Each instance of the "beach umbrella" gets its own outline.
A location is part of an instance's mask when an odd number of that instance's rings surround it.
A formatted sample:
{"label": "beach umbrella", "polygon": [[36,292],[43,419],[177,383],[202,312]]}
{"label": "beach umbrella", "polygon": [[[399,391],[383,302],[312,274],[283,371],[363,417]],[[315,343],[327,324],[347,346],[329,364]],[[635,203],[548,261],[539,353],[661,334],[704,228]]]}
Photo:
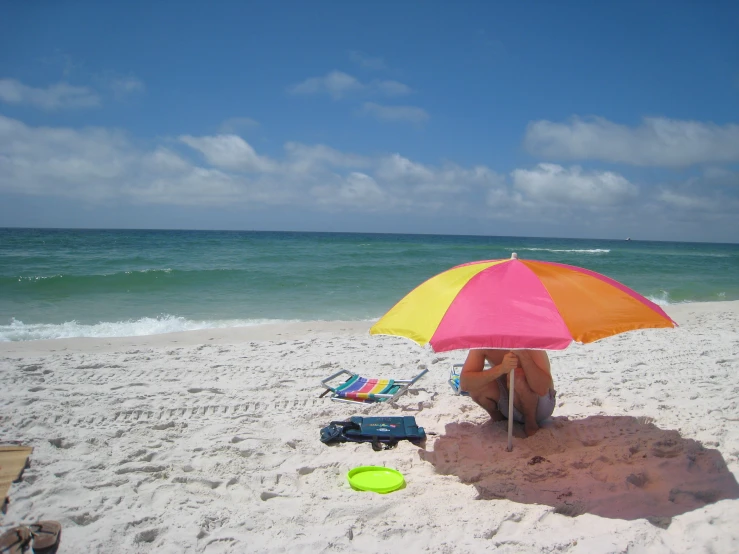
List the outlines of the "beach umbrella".
{"label": "beach umbrella", "polygon": [[[587,269],[553,262],[520,260],[514,252],[510,259],[477,261],[459,265],[430,278],[406,295],[370,329],[370,334],[401,336],[439,352],[463,349],[564,349],[574,342],[584,344],[625,332],[640,329],[676,327],[676,323],[656,304],[617,281]],[[512,417],[508,419],[508,451],[512,450]],[[509,416],[513,410],[514,385],[510,379]]]}

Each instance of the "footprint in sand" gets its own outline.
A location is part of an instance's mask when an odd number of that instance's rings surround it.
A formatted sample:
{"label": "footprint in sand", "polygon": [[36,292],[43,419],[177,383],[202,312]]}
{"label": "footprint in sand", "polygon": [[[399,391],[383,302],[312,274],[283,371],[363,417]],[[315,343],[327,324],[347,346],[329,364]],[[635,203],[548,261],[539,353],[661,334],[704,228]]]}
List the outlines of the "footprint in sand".
{"label": "footprint in sand", "polygon": [[103,517],[103,514],[90,514],[89,512],[85,512],[80,514],[74,514],[69,516],[74,523],[79,526],[86,526],[93,523],[102,517]]}
{"label": "footprint in sand", "polygon": [[597,431],[589,429],[584,429],[577,433],[577,440],[579,440],[583,446],[588,447],[593,447],[598,446],[602,442],[603,438],[602,433],[602,429]]}
{"label": "footprint in sand", "polygon": [[662,458],[673,458],[678,456],[683,450],[683,446],[679,441],[671,439],[666,439],[655,442],[652,446],[651,452],[655,457]]}
{"label": "footprint in sand", "polygon": [[266,489],[260,493],[260,500],[265,501],[280,497],[287,497],[292,496],[286,492],[288,490],[296,490],[298,483],[297,477],[290,476],[280,473],[272,475],[265,475],[261,477],[260,482],[261,486],[266,486]]}
{"label": "footprint in sand", "polygon": [[569,517],[576,517],[585,513],[588,507],[583,503],[578,501],[574,501],[572,502],[566,502],[556,507],[554,512],[558,514],[563,515]]}
{"label": "footprint in sand", "polygon": [[134,541],[136,543],[150,543],[154,542],[159,534],[160,530],[156,528],[152,528],[140,532],[135,536]]}
{"label": "footprint in sand", "polygon": [[212,480],[200,477],[190,476],[177,476],[172,479],[172,483],[191,484],[200,485],[212,490],[216,489],[221,486],[224,482],[217,480]]}

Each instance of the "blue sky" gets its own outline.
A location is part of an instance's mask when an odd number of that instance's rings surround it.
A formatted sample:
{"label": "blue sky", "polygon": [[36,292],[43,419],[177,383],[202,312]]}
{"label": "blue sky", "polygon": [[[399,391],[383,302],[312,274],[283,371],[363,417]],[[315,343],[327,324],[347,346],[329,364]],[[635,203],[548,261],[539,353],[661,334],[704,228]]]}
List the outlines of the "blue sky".
{"label": "blue sky", "polygon": [[739,242],[739,5],[735,2],[392,2],[261,2],[4,2],[0,22],[0,226],[238,229],[436,233]]}

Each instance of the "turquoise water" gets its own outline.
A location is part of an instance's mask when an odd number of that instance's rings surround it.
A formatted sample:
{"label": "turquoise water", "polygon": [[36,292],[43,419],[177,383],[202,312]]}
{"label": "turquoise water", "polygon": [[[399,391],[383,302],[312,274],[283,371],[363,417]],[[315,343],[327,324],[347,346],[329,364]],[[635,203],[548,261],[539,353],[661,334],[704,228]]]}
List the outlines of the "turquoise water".
{"label": "turquoise water", "polygon": [[509,258],[513,251],[523,258],[553,261],[584,267],[610,276],[661,304],[739,299],[739,245],[537,238],[368,234],[261,232],[0,229],[0,341],[81,336],[129,336],[193,329],[300,320],[368,320],[378,318],[411,289],[433,275],[458,264],[475,260]]}

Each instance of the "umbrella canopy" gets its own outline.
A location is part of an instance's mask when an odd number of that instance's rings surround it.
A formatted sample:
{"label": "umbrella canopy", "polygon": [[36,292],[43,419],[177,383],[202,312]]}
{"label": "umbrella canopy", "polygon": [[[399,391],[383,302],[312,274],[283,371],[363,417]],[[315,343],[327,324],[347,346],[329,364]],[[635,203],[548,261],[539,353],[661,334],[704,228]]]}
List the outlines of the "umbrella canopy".
{"label": "umbrella canopy", "polygon": [[[573,342],[588,343],[610,336],[637,329],[671,327],[677,325],[659,306],[617,281],[586,269],[553,262],[519,260],[515,252],[510,259],[473,262],[454,267],[427,280],[402,299],[370,329],[370,333],[407,337],[422,346],[429,344],[435,352],[479,348],[502,349],[564,349]],[[510,379],[508,414],[514,413],[514,380]],[[508,417],[508,451],[512,451],[513,416]]]}
{"label": "umbrella canopy", "polygon": [[605,276],[583,268],[552,262],[521,260],[514,253],[511,259],[478,261],[457,266],[428,279],[402,299],[369,330],[372,335],[390,335],[406,337],[424,346],[428,343],[435,352],[477,348],[562,350],[573,342],[587,343],[635,329],[675,327],[676,323],[657,305],[626,286]]}

